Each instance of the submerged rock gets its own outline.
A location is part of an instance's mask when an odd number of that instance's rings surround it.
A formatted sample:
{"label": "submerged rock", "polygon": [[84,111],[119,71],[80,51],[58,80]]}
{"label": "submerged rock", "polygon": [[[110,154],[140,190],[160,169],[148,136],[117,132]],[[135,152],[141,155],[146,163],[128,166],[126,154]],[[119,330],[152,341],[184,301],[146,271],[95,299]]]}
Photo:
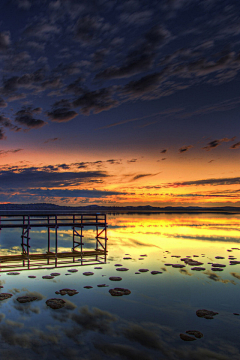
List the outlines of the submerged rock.
{"label": "submerged rock", "polygon": [[94,273],[92,272],[84,272],[83,275],[88,276],[94,275]]}
{"label": "submerged rock", "polygon": [[52,279],[55,277],[50,275],[46,275],[41,277],[44,279]]}
{"label": "submerged rock", "polygon": [[160,274],[163,272],[159,271],[151,271],[152,276],[153,275]]}
{"label": "submerged rock", "polygon": [[133,259],[130,257],[125,257],[122,259],[126,260]]}
{"label": "submerged rock", "polygon": [[131,294],[131,291],[129,289],[121,288],[113,288],[115,289],[110,289],[109,292],[112,296],[120,296],[127,295]]}
{"label": "submerged rock", "polygon": [[214,263],[213,262],[212,267],[226,267],[226,265],[224,264]]}
{"label": "submerged rock", "polygon": [[59,309],[64,307],[66,302],[62,299],[55,298],[51,298],[46,301],[47,306],[51,307],[53,309]]}
{"label": "submerged rock", "polygon": [[97,287],[108,287],[109,285],[104,284],[101,284],[97,285]]}
{"label": "submerged rock", "polygon": [[116,264],[113,266],[124,266],[121,264]]}
{"label": "submerged rock", "polygon": [[94,288],[91,286],[84,286],[84,288],[89,289]]}
{"label": "submerged rock", "polygon": [[73,273],[78,272],[78,270],[76,269],[70,269],[66,271]]}
{"label": "submerged rock", "polygon": [[190,330],[186,331],[187,334],[195,336],[197,338],[202,338],[203,336],[203,335],[200,331],[194,330]]}
{"label": "submerged rock", "polygon": [[51,273],[50,275],[55,277],[56,276],[60,276],[62,274],[58,273]]}
{"label": "submerged rock", "polygon": [[94,267],[94,269],[102,269],[102,267]]}
{"label": "submerged rock", "polygon": [[28,278],[35,278],[37,277],[33,275],[29,275]]}
{"label": "submerged rock", "polygon": [[7,273],[7,275],[19,275],[21,273],[17,272],[11,272]]}
{"label": "submerged rock", "polygon": [[140,269],[137,271],[142,272],[148,272],[150,270],[148,269]]}
{"label": "submerged rock", "polygon": [[38,298],[33,296],[20,296],[22,297],[18,297],[17,300],[19,303],[24,303],[31,302],[37,300],[38,300]]}
{"label": "submerged rock", "polygon": [[120,281],[123,279],[120,277],[116,277],[112,276],[114,277],[109,277],[109,280],[114,281]]}
{"label": "submerged rock", "polygon": [[116,271],[128,271],[130,269],[126,268],[122,267],[123,268],[117,268]]}
{"label": "submerged rock", "polygon": [[0,293],[0,301],[7,299],[12,297],[13,295],[9,293]]}
{"label": "submerged rock", "polygon": [[217,259],[225,259],[225,257],[219,256],[214,257]]}
{"label": "submerged rock", "polygon": [[62,296],[67,294],[67,295],[71,296],[75,295],[79,293],[78,291],[74,289],[73,289],[66,288],[62,289],[58,291],[54,292],[57,294],[63,295]]}
{"label": "submerged rock", "polygon": [[214,267],[210,269],[213,271],[223,271],[223,268],[218,267]]}
{"label": "submerged rock", "polygon": [[192,268],[191,269],[191,270],[198,271],[202,271],[207,270],[203,267],[194,267]]}
{"label": "submerged rock", "polygon": [[172,267],[175,268],[182,268],[187,266],[180,264],[179,264],[172,264]]}
{"label": "submerged rock", "polygon": [[205,309],[201,309],[196,311],[196,314],[198,317],[202,317],[208,319],[213,319],[213,315],[214,316],[218,314],[218,312],[210,311]]}
{"label": "submerged rock", "polygon": [[186,334],[181,333],[180,336],[181,339],[185,341],[192,341],[196,340],[196,338],[192,336],[190,336]]}

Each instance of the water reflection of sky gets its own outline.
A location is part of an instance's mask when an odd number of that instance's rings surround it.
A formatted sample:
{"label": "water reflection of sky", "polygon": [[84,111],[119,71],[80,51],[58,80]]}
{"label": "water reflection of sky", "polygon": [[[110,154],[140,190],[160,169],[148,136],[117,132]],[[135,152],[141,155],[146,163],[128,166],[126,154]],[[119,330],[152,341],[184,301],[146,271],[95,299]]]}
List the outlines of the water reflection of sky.
{"label": "water reflection of sky", "polygon": [[[0,328],[1,344],[0,353],[3,358],[18,360],[25,358],[30,359],[98,359],[131,359],[146,360],[159,359],[188,360],[211,359],[215,360],[240,359],[238,333],[240,317],[232,314],[240,312],[240,307],[238,298],[240,279],[240,265],[230,266],[228,256],[234,256],[240,261],[240,250],[226,251],[234,247],[239,247],[239,215],[198,214],[190,215],[180,214],[176,216],[163,214],[133,215],[114,215],[108,217],[108,256],[106,264],[101,265],[102,269],[94,269],[95,265],[79,267],[73,264],[67,268],[27,270],[16,276],[10,276],[2,271],[0,280],[4,288],[0,291],[14,294],[12,298],[0,302]],[[19,252],[21,231],[17,230],[1,230],[1,244],[2,254]],[[53,310],[46,306],[45,301],[50,298],[59,297],[55,292],[65,287],[78,290],[79,294],[70,297],[66,295],[62,298],[68,302],[63,309]],[[189,256],[198,255],[194,259],[203,262],[206,270],[202,272],[192,271],[190,264],[181,270],[164,264],[169,263],[184,263],[171,255]],[[30,234],[31,251],[46,252],[47,232],[33,230]],[[72,245],[72,230],[64,229],[59,231],[60,247],[61,251],[69,251]],[[185,343],[178,335],[188,330],[199,330],[204,334],[204,338]],[[129,296],[113,297],[109,294],[109,288],[122,287],[132,290]],[[195,311],[199,309],[207,309],[220,313],[211,320],[197,317]],[[26,294],[35,294],[40,300],[20,305],[15,298]],[[95,231],[91,229],[84,232],[84,242],[89,249],[94,246]],[[220,272],[212,272],[210,262],[219,262],[227,266]],[[43,280],[42,276],[58,271],[61,275],[51,280]],[[116,262],[128,268],[127,272],[116,272]],[[109,276],[122,276],[122,282],[110,282]],[[66,277],[67,270],[76,267],[79,271]],[[93,271],[95,275],[86,277],[81,273],[85,271]],[[134,274],[141,268],[149,269],[147,273]],[[96,286],[102,283],[109,284],[105,289]],[[162,274],[152,275],[151,270],[159,270]],[[132,259],[124,260],[125,254],[129,254]],[[216,260],[214,256],[222,256],[226,259]],[[93,289],[84,289],[84,285],[91,285]],[[27,275],[34,275],[37,279],[29,279]],[[140,255],[146,255],[143,260],[139,260]]]}

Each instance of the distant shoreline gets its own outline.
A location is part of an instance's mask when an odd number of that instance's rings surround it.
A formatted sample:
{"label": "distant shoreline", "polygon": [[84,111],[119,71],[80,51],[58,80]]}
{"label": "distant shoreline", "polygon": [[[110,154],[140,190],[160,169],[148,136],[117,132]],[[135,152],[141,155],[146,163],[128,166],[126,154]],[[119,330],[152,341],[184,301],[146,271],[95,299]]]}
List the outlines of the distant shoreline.
{"label": "distant shoreline", "polygon": [[186,208],[178,209],[174,208],[170,209],[136,209],[138,208],[132,209],[125,209],[121,208],[117,209],[116,208],[112,209],[107,208],[89,209],[83,208],[85,209],[76,208],[66,209],[65,206],[62,210],[61,207],[57,209],[33,209],[35,208],[29,209],[25,208],[19,209],[0,209],[0,216],[7,215],[31,215],[60,214],[65,215],[85,213],[95,213],[118,214],[185,214],[198,214],[202,213],[221,214],[231,215],[240,213],[240,208],[233,208],[229,209],[223,208],[206,208],[190,209]]}

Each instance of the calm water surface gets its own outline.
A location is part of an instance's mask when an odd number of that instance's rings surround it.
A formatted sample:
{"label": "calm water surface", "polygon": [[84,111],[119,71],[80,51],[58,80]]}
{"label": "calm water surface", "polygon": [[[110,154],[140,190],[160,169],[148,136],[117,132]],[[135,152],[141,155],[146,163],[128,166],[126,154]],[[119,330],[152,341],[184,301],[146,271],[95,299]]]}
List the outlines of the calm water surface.
{"label": "calm water surface", "polygon": [[[135,359],[139,360],[162,359],[213,360],[240,359],[239,333],[240,317],[233,313],[240,313],[240,265],[229,265],[229,255],[240,261],[240,251],[231,248],[239,248],[240,222],[240,215],[206,214],[140,214],[122,215],[108,215],[108,254],[106,263],[101,265],[102,269],[94,269],[96,265],[80,266],[78,261],[64,268],[43,265],[37,270],[23,270],[16,276],[10,276],[2,267],[0,282],[3,287],[1,292],[14,294],[10,299],[0,301],[0,356],[5,359],[67,359],[71,360],[88,359]],[[20,253],[20,230],[1,230],[0,241],[2,255]],[[31,253],[42,253],[46,251],[47,233],[42,229],[31,230]],[[59,228],[59,248],[60,252],[69,251],[72,245],[72,230]],[[188,256],[203,263],[204,271],[194,271],[180,259]],[[187,342],[182,340],[179,335],[189,330],[197,330],[204,334],[202,338]],[[46,304],[46,300],[52,298],[62,298],[67,302],[62,309],[51,309]],[[95,229],[89,229],[84,232],[85,248],[94,248]],[[200,318],[196,314],[197,309],[205,309],[219,312],[213,319]],[[117,297],[111,296],[108,290],[117,287],[130,289],[131,294]],[[34,295],[39,299],[30,303],[21,304],[15,299],[24,295]],[[76,289],[79,293],[73,296],[54,294],[62,288]],[[211,263],[220,263],[226,265],[222,271],[212,271]],[[47,281],[41,277],[57,271],[61,275]],[[120,264],[130,270],[123,272],[117,272],[115,264]],[[123,281],[113,282],[108,279],[112,276],[121,276]],[[186,267],[178,269],[164,264],[182,264]],[[84,271],[94,272],[94,276],[83,276]],[[134,274],[144,268],[150,271]],[[98,284],[106,284],[110,287],[97,287]],[[156,275],[151,274],[152,270],[161,271]],[[79,271],[74,273],[67,272],[74,268]],[[85,285],[91,285],[92,289],[84,289]],[[29,275],[36,275],[35,279],[28,278]],[[216,256],[225,257],[220,261]]]}

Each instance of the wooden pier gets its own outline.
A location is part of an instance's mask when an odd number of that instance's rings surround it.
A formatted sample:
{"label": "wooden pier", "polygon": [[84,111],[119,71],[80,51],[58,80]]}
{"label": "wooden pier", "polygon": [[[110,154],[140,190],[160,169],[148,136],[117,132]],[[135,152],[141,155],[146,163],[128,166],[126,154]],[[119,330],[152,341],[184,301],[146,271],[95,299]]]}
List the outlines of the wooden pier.
{"label": "wooden pier", "polygon": [[[1,268],[17,267],[13,265],[22,262],[22,266],[30,269],[30,264],[40,265],[39,261],[45,261],[48,266],[53,263],[54,267],[67,266],[66,263],[73,262],[77,265],[84,265],[90,261],[86,259],[90,257],[97,263],[106,262],[107,248],[107,223],[106,214],[94,214],[64,213],[39,214],[24,214],[0,215],[0,230],[8,228],[8,229],[21,228],[21,241],[22,253],[18,255],[0,256]],[[47,252],[44,254],[30,254],[31,245],[30,230],[33,228],[47,228]],[[72,229],[72,247],[70,252],[58,252],[58,228],[68,227]],[[95,228],[96,234],[96,247],[92,250],[84,250],[83,247],[84,230],[90,227]],[[51,229],[55,229],[54,233],[55,252],[51,251],[51,238],[50,240]]]}

